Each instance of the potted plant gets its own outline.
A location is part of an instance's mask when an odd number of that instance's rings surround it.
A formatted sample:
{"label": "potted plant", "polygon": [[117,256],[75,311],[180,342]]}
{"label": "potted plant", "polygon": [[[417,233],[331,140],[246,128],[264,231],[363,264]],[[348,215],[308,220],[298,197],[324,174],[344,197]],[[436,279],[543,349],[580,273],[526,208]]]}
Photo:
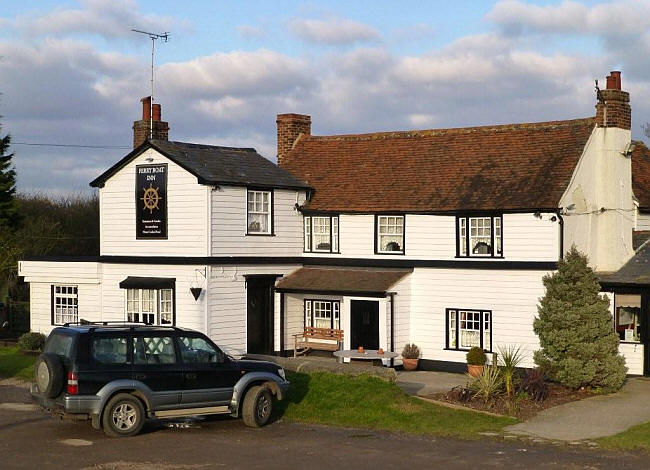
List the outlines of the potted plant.
{"label": "potted plant", "polygon": [[466,357],[468,368],[468,373],[473,377],[479,376],[482,372],[487,359],[485,352],[482,348],[474,346],[467,353]]}
{"label": "potted plant", "polygon": [[403,366],[404,370],[416,370],[417,368],[420,355],[420,350],[418,346],[411,343],[407,343],[404,347],[402,353],[402,358]]}

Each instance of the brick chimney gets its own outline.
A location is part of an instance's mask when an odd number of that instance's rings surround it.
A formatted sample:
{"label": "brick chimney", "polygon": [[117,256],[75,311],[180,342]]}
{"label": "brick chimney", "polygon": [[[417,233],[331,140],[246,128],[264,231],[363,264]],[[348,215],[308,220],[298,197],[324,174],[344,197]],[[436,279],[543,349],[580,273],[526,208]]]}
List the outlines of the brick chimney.
{"label": "brick chimney", "polygon": [[597,97],[598,101],[596,108],[596,122],[598,127],[614,127],[629,130],[631,129],[631,109],[629,103],[629,93],[621,90],[621,71],[613,71],[606,78],[606,89],[599,92]]}
{"label": "brick chimney", "polygon": [[295,142],[301,134],[311,135],[311,117],[308,115],[289,113],[287,114],[278,114],[276,122],[277,126],[277,151],[278,165],[282,167],[285,162],[284,156],[292,149]]}
{"label": "brick chimney", "polygon": [[[167,122],[161,120],[161,104],[153,104],[153,108],[151,105],[151,97],[146,97],[141,99],[142,105],[142,119],[138,121],[134,121],[133,128],[133,148],[137,147],[150,137],[150,118],[153,116],[153,139],[164,140],[168,140],[169,126]],[[153,114],[151,112],[153,109]]]}

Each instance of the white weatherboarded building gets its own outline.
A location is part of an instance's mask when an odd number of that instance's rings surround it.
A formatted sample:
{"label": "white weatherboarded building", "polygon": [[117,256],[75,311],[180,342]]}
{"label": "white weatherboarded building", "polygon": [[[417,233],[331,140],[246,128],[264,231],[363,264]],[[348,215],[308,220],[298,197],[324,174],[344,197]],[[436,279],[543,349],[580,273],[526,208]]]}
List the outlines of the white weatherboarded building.
{"label": "white weatherboarded building", "polygon": [[620,88],[620,74],[613,72],[599,96],[596,118],[501,126],[312,137],[310,116],[291,114],[278,115],[278,167],[251,150],[166,141],[166,130],[140,144],[136,135],[148,116],[134,125],[137,146],[132,152],[90,184],[99,188],[101,254],[90,259],[37,259],[20,261],[20,273],[31,286],[32,330],[47,332],[65,321],[134,320],[191,327],[205,332],[228,352],[282,354],[293,350],[293,336],[309,325],[344,329],[344,347],[400,351],[407,341],[421,346],[423,368],[463,369],[466,350],[475,345],[494,352],[500,344],[520,344],[528,354],[527,365],[532,365],[532,352],[540,346],[531,326],[543,291],[542,277],[555,269],[558,261],[573,243],[590,258],[612,300],[614,322],[631,375],[648,373],[650,282],[624,277],[621,268],[634,257],[633,231],[638,242],[650,225],[650,182],[634,175],[650,171],[650,151],[640,143],[631,147],[629,95]]}

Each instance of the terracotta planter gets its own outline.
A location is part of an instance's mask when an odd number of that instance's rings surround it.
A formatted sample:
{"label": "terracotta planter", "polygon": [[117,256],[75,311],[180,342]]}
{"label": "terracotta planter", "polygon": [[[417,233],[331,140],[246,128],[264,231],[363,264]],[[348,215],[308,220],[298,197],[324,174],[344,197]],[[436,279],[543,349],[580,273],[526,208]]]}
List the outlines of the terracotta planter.
{"label": "terracotta planter", "polygon": [[468,373],[473,377],[476,377],[480,375],[483,371],[484,367],[484,365],[473,365],[469,364],[467,365],[468,369]]}
{"label": "terracotta planter", "polygon": [[402,358],[403,366],[404,370],[411,371],[416,370],[417,368],[419,359],[414,359]]}

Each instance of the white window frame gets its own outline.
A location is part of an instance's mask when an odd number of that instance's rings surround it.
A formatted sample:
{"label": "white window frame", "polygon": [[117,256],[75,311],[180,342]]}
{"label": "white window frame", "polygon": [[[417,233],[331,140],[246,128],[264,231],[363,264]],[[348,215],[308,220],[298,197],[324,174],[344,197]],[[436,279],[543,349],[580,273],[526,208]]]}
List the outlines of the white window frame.
{"label": "white window frame", "polygon": [[[246,235],[273,235],[273,190],[267,190],[247,189],[246,216]],[[266,230],[261,229],[257,231],[251,229],[251,215],[256,216],[261,216],[266,218]],[[259,205],[256,196],[261,194],[261,206]],[[267,206],[266,211],[264,206],[266,202]],[[251,208],[251,203],[253,207]]]}
{"label": "white window frame", "polygon": [[[340,313],[340,301],[336,300],[316,299],[304,299],[304,323],[307,328],[313,326],[320,328],[325,328],[340,329],[341,316]],[[317,320],[326,320],[329,319],[329,326],[316,326]]]}
{"label": "white window frame", "polygon": [[[492,338],[493,330],[493,312],[489,310],[477,309],[453,308],[448,308],[446,311],[446,349],[465,351],[469,350],[472,346],[477,346],[491,353],[493,342]],[[463,343],[463,338],[470,336],[467,332],[476,332],[479,340],[478,344],[474,343]]]}
{"label": "white window frame", "polygon": [[[174,325],[174,289],[167,288],[161,289],[150,289],[128,288],[125,294],[125,317],[127,322],[146,322],[155,325]],[[169,299],[163,299],[163,291],[165,294],[169,293]],[[169,319],[169,322],[162,321],[167,315]]]}
{"label": "white window frame", "polygon": [[[457,246],[457,257],[492,258],[503,258],[503,215],[462,215],[457,217],[457,232],[456,236]],[[488,238],[489,253],[473,253],[474,240],[478,243],[486,241]],[[484,224],[489,220],[489,225]],[[488,235],[484,234],[488,231]]]}
{"label": "white window frame", "polygon": [[66,323],[77,323],[79,318],[78,305],[78,285],[60,284],[54,284],[52,287],[52,325],[62,325]]}
{"label": "white window frame", "polygon": [[[309,215],[311,216],[304,216],[304,252],[325,253],[339,253],[339,216]],[[329,249],[322,249],[317,248],[316,239],[317,235],[327,235],[329,238]],[[328,221],[328,231],[319,233],[316,230],[315,219],[322,219]],[[320,225],[321,227],[326,225]]]}
{"label": "white window frame", "polygon": [[[378,254],[405,254],[405,215],[377,215],[375,220],[376,228],[376,246],[375,252]],[[395,238],[401,235],[400,250],[382,250],[382,238],[385,237]],[[401,220],[401,224],[397,223]],[[391,233],[391,227],[393,230]]]}

